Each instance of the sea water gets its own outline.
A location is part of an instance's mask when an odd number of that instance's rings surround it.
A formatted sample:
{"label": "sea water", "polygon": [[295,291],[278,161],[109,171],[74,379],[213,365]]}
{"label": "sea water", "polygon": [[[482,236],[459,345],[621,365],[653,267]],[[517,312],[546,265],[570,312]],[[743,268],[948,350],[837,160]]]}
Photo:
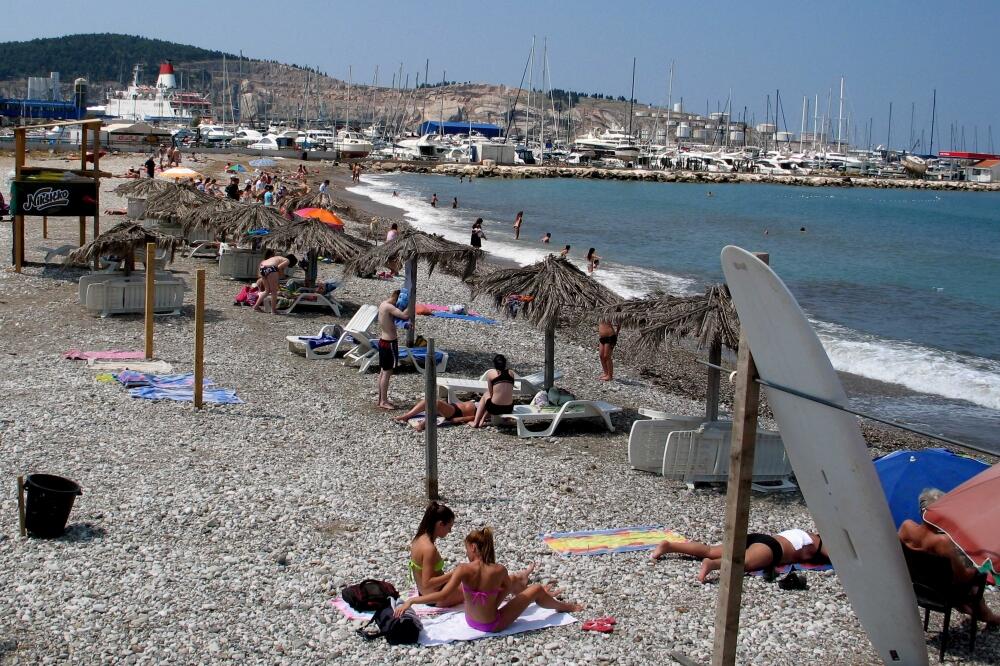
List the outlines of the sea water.
{"label": "sea water", "polygon": [[[854,405],[943,434],[964,438],[1000,452],[1000,226],[1000,194],[903,190],[819,188],[737,184],[677,184],[571,179],[477,180],[461,182],[457,177],[405,174],[365,176],[356,191],[377,201],[402,208],[415,227],[467,244],[474,219],[484,218],[485,251],[525,265],[570,245],[569,258],[584,269],[586,252],[593,247],[602,260],[593,277],[624,296],[642,296],[653,292],[696,293],[722,278],[719,254],[727,243],[770,253],[770,264],[785,281],[811,319],[836,368],[874,381],[852,393]],[[513,221],[518,210],[525,213],[519,241],[513,239]],[[546,232],[553,234],[548,245],[539,242]],[[429,204],[436,192],[437,209]]]}

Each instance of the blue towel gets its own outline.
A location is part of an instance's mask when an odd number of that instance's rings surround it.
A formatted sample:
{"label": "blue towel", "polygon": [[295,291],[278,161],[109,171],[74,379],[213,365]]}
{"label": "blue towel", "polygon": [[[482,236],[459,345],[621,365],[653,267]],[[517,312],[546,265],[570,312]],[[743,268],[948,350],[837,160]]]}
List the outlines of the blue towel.
{"label": "blue towel", "polygon": [[[336,337],[323,335],[325,336],[300,336],[300,340],[306,342],[310,350],[314,350],[320,347],[326,346],[337,342],[340,338]],[[349,335],[347,338],[352,340]]]}
{"label": "blue towel", "polygon": [[456,319],[492,325],[498,324],[496,320],[491,319],[484,317],[475,315],[463,314],[458,314],[447,312],[437,311],[439,312],[432,312],[430,316],[449,319]]}
{"label": "blue towel", "polygon": [[[193,387],[181,388],[161,388],[153,386],[147,386],[129,389],[130,397],[143,399],[156,400],[163,399],[177,401],[193,402]],[[242,400],[237,397],[233,389],[208,388],[203,390],[203,401],[207,403],[226,404],[243,404]]]}
{"label": "blue towel", "polygon": [[[169,389],[174,388],[192,387],[194,383],[194,373],[186,373],[171,375],[160,375],[150,374],[129,370],[125,370],[115,375],[118,382],[127,388],[146,386]],[[203,386],[208,386],[213,384],[212,378],[203,378]]]}
{"label": "blue towel", "polygon": [[[410,353],[417,360],[424,362],[426,361],[427,351],[426,347],[422,348],[401,348],[399,351],[399,355],[400,359],[405,359]],[[444,358],[443,353],[435,350],[435,364],[439,364]]]}

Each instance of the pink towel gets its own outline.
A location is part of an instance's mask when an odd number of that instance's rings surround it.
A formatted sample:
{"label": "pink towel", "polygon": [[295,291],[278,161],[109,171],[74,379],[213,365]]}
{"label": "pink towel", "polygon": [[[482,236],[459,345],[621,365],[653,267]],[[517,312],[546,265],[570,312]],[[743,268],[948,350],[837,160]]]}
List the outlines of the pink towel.
{"label": "pink towel", "polygon": [[95,359],[102,360],[125,359],[142,359],[146,356],[143,351],[122,351],[118,350],[100,351],[82,351],[78,349],[71,349],[61,355],[66,359],[75,360],[82,360]]}

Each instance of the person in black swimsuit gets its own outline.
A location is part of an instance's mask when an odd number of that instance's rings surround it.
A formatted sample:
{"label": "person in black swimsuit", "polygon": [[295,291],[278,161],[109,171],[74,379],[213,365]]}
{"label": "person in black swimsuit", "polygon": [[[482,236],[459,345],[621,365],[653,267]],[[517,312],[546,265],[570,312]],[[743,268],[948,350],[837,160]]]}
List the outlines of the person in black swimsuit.
{"label": "person in black swimsuit", "polygon": [[602,371],[602,375],[598,378],[603,381],[609,381],[613,379],[613,352],[617,342],[620,326],[613,326],[611,322],[603,320],[598,322],[599,348],[599,355]]}
{"label": "person in black swimsuit", "polygon": [[[442,400],[437,400],[437,414],[453,424],[467,423],[474,420],[477,406],[476,401],[465,401],[453,403]],[[426,408],[426,401],[422,398],[406,413],[393,418],[397,422],[405,423],[416,416],[425,412]],[[427,420],[423,420],[413,426],[416,431],[424,431]]]}
{"label": "person in black swimsuit", "polygon": [[477,218],[472,227],[470,245],[473,247],[478,249],[482,247],[482,240],[487,239],[482,229],[483,222],[482,218]]}
{"label": "person in black swimsuit", "polygon": [[471,426],[477,428],[483,426],[487,415],[496,416],[513,413],[513,395],[515,378],[513,374],[507,367],[507,361],[504,355],[498,353],[494,358],[494,368],[486,373],[487,389],[479,403],[476,414]]}

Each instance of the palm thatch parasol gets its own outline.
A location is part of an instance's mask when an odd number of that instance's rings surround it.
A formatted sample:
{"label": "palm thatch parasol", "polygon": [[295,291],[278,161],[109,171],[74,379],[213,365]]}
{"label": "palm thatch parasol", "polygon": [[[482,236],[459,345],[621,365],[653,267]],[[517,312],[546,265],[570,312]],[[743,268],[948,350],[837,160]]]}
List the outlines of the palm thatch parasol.
{"label": "palm thatch parasol", "polygon": [[146,217],[150,218],[170,220],[178,220],[184,217],[191,209],[203,204],[216,202],[217,198],[200,191],[191,185],[177,185],[158,194],[150,196],[147,200]]}
{"label": "palm thatch parasol", "polygon": [[240,238],[253,231],[264,229],[273,230],[286,225],[289,223],[276,208],[259,203],[241,203],[235,202],[233,207],[216,215],[213,222],[218,233],[229,235],[235,238]]}
{"label": "palm thatch parasol", "polygon": [[125,259],[125,273],[130,273],[134,268],[134,258],[136,250],[145,248],[147,243],[154,243],[160,248],[168,248],[171,252],[171,262],[175,248],[184,243],[182,239],[156,232],[145,228],[142,224],[130,220],[114,226],[98,236],[90,242],[70,253],[66,260],[66,264],[94,262],[105,256],[119,257]]}
{"label": "palm thatch parasol", "polygon": [[172,183],[164,180],[148,178],[141,178],[121,184],[114,188],[114,193],[133,199],[146,199],[152,196],[164,192],[176,186]]}
{"label": "palm thatch parasol", "polygon": [[[709,363],[720,365],[723,346],[735,351],[739,348],[740,323],[728,289],[724,283],[708,286],[703,294],[682,297],[662,296],[625,301],[616,306],[606,307],[599,311],[599,317],[615,324],[639,330],[639,340],[634,353],[645,356],[658,350],[663,344],[684,339],[695,339],[698,349],[709,347]],[[708,421],[718,420],[719,371],[709,367],[706,413]]]}
{"label": "palm thatch parasol", "polygon": [[222,214],[230,212],[242,204],[232,199],[226,197],[221,199],[215,199],[211,202],[199,205],[188,210],[181,219],[182,225],[185,235],[200,230],[205,230],[217,232],[217,221]]}
{"label": "palm thatch parasol", "polygon": [[348,264],[347,271],[360,276],[375,274],[381,267],[406,264],[406,284],[409,294],[408,309],[410,325],[407,336],[407,345],[412,346],[415,339],[416,273],[417,261],[428,263],[429,274],[439,265],[444,271],[467,279],[474,274],[477,262],[483,255],[482,250],[447,240],[442,237],[410,228],[400,232],[396,238],[357,257]]}
{"label": "palm thatch parasol", "polygon": [[[611,291],[584,273],[565,258],[550,255],[541,261],[529,266],[496,270],[480,275],[473,283],[473,295],[488,294],[493,301],[496,308],[510,316],[520,316],[545,331],[545,388],[551,387],[554,380],[554,360],[555,328],[559,325],[560,313],[572,308],[588,310],[618,302],[618,297]],[[512,294],[521,297],[515,309],[509,306],[509,298]]]}
{"label": "palm thatch parasol", "polygon": [[371,249],[370,244],[330,225],[319,220],[311,218],[305,219],[300,218],[281,227],[261,240],[262,247],[296,255],[308,257],[308,265],[307,284],[311,286],[316,280],[318,257],[322,256],[345,264]]}

